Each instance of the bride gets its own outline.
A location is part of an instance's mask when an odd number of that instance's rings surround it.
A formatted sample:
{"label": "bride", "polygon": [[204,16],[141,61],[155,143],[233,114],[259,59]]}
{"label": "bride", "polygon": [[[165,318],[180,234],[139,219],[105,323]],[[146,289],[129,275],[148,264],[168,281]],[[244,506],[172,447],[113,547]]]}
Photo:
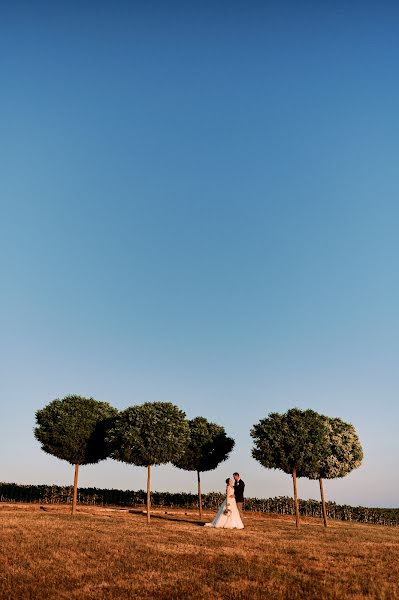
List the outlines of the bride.
{"label": "bride", "polygon": [[205,526],[217,528],[229,528],[243,529],[244,527],[236,503],[234,492],[234,488],[232,483],[232,479],[229,478],[225,480],[227,485],[226,490],[226,498],[220,507],[219,510],[212,523],[207,523]]}

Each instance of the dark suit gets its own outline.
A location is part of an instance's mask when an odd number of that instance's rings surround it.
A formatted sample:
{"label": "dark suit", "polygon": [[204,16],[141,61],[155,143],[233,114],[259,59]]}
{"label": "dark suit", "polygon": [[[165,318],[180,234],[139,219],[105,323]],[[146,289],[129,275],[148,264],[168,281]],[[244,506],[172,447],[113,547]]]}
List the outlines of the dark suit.
{"label": "dark suit", "polygon": [[242,513],[244,500],[244,492],[245,484],[243,480],[239,479],[237,482],[235,479],[234,488],[234,492],[235,498],[239,512]]}

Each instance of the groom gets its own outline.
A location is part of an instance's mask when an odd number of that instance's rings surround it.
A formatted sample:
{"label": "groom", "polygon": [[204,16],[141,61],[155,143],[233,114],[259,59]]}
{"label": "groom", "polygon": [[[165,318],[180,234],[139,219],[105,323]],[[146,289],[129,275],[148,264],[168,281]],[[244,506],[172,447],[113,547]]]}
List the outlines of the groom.
{"label": "groom", "polygon": [[245,485],[244,481],[240,477],[239,473],[235,472],[233,475],[235,481],[234,484],[234,493],[237,506],[241,517],[243,516],[244,491]]}

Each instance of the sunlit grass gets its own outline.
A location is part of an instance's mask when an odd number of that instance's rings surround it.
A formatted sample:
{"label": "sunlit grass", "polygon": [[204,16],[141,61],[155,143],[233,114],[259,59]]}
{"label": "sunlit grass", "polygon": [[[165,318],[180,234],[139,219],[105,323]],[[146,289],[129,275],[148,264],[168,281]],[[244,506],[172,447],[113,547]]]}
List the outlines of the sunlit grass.
{"label": "sunlit grass", "polygon": [[[216,530],[202,527],[195,512],[175,511],[154,513],[151,525],[147,527],[144,516],[139,512],[83,507],[74,518],[67,507],[47,507],[45,511],[36,506],[0,505],[1,532],[0,577],[2,599],[83,599],[152,598],[174,599],[275,598],[378,598],[390,600],[399,596],[399,528],[332,522],[326,531],[318,519],[307,519],[296,532],[292,518],[258,514],[246,514],[244,531]],[[212,513],[204,516],[210,521]]]}

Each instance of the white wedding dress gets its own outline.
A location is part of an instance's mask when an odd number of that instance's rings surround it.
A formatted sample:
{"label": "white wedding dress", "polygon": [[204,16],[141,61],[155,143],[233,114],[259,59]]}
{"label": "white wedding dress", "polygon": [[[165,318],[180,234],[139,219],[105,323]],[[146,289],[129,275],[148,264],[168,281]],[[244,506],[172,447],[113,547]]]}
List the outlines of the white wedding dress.
{"label": "white wedding dress", "polygon": [[234,495],[234,488],[231,486],[227,486],[226,491],[226,498],[220,507],[218,512],[214,519],[211,523],[207,523],[206,526],[216,528],[243,529],[244,527],[236,503]]}

